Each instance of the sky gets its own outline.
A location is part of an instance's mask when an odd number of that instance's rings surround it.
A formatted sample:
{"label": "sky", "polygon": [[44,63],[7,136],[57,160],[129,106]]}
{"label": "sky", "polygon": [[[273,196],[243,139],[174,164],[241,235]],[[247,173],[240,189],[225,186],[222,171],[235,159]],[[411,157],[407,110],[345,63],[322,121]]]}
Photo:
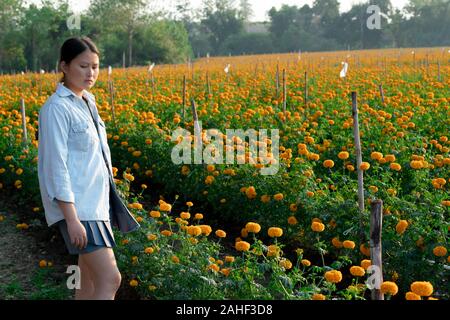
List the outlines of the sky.
{"label": "sky", "polygon": [[[294,5],[300,7],[306,4],[312,6],[313,0],[249,0],[250,4],[252,5],[253,15],[250,19],[252,21],[268,21],[267,11],[274,7],[278,9],[283,5],[281,4]],[[71,7],[74,12],[79,12],[88,8],[90,0],[69,0]],[[367,2],[367,0],[340,0],[340,8],[341,12],[346,12],[355,4],[363,2]],[[156,7],[160,6],[166,8],[170,7],[174,8],[176,0],[152,0],[156,3]],[[404,7],[410,0],[390,0],[393,6],[400,9]],[[191,2],[193,8],[200,8],[203,0],[192,0]],[[39,3],[41,0],[30,0],[27,2],[35,3]],[[239,0],[234,0],[238,3],[239,3]]]}

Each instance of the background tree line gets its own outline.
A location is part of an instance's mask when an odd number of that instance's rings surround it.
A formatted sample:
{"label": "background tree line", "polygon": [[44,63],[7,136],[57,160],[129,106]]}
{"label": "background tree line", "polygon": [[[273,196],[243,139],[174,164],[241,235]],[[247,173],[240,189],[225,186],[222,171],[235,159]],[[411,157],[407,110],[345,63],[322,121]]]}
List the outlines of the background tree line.
{"label": "background tree line", "polygon": [[[0,70],[4,72],[45,69],[50,70],[55,69],[60,46],[67,37],[77,35],[87,35],[96,41],[102,53],[102,64],[116,66],[147,65],[152,62],[161,63],[177,63],[200,56],[252,54],[303,51],[313,51],[394,47],[450,46],[450,0],[410,0],[404,10],[393,9],[390,0],[370,0],[363,4],[354,5],[349,11],[340,13],[338,0],[315,0],[312,6],[306,5],[301,7],[284,5],[279,9],[272,8],[268,13],[269,22],[251,23],[252,9],[248,0],[204,0],[201,9],[193,9],[189,0],[177,0],[176,11],[156,10],[154,6],[157,0],[92,0],[89,7],[80,17],[80,29],[69,30],[66,21],[73,14],[69,9],[68,0],[42,0],[40,5],[26,5],[23,0],[1,0],[0,5]],[[366,12],[369,4],[377,4],[383,14],[381,18],[381,29],[370,30],[365,23],[371,14]]]}

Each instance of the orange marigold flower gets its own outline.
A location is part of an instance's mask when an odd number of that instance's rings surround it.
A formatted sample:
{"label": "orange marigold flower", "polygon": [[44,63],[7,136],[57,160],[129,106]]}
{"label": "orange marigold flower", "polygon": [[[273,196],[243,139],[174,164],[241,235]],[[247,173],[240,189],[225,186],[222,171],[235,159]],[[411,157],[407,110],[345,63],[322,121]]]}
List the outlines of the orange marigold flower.
{"label": "orange marigold flower", "polygon": [[390,167],[392,170],[399,171],[401,170],[401,165],[397,163],[394,162],[390,164]]}
{"label": "orange marigold flower", "polygon": [[404,233],[408,226],[408,222],[405,220],[401,220],[397,223],[396,227],[396,231],[398,234],[402,234]]}
{"label": "orange marigold flower", "polygon": [[342,279],[342,274],[340,271],[336,270],[330,270],[332,271],[327,271],[324,276],[325,276],[326,281],[333,283],[339,283]]}
{"label": "orange marigold flower", "polygon": [[190,213],[188,212],[181,212],[180,215],[181,218],[187,220],[190,218]]}
{"label": "orange marigold flower", "polygon": [[379,152],[373,152],[371,153],[371,157],[373,160],[377,160],[378,161],[383,158],[383,154]]}
{"label": "orange marigold flower", "polygon": [[359,168],[361,169],[359,170],[365,171],[369,169],[370,168],[370,164],[367,162],[362,162]]}
{"label": "orange marigold flower", "polygon": [[291,225],[295,225],[299,222],[298,221],[295,216],[290,216],[288,219],[288,224]]}
{"label": "orange marigold flower", "polygon": [[447,253],[447,249],[443,246],[436,246],[433,250],[433,254],[436,256],[441,257],[445,256]]}
{"label": "orange marigold flower", "polygon": [[131,287],[137,287],[139,283],[137,280],[134,279],[129,282],[129,283]]}
{"label": "orange marigold flower", "polygon": [[326,160],[323,162],[323,166],[326,168],[330,168],[334,167],[334,161],[330,160]]}
{"label": "orange marigold flower", "polygon": [[292,268],[292,262],[288,259],[282,259],[281,261],[280,259],[279,265],[285,269],[288,270]]}
{"label": "orange marigold flower", "polygon": [[362,260],[360,265],[362,265],[360,266],[366,270],[370,267],[372,263],[371,264],[371,260],[365,259],[363,260]]}
{"label": "orange marigold flower", "polygon": [[313,300],[326,300],[326,296],[322,294],[317,293],[315,294],[310,298]]}
{"label": "orange marigold flower", "polygon": [[222,230],[217,230],[215,233],[217,237],[221,238],[225,238],[226,236],[226,232]]}
{"label": "orange marigold flower", "polygon": [[246,228],[247,232],[256,233],[260,232],[261,228],[261,227],[258,223],[252,222],[248,222],[245,227],[245,230]]}
{"label": "orange marigold flower", "polygon": [[302,259],[301,261],[302,265],[306,266],[307,267],[311,265],[311,262],[307,259]]}
{"label": "orange marigold flower", "polygon": [[412,292],[420,296],[430,296],[433,292],[433,287],[431,283],[426,281],[416,281],[411,284],[411,288],[410,286]]}
{"label": "orange marigold flower", "polygon": [[353,266],[350,268],[350,272],[353,276],[360,277],[361,277],[365,275],[365,271],[364,268],[363,268],[359,266]]}
{"label": "orange marigold flower", "polygon": [[344,160],[348,159],[349,157],[349,153],[346,151],[341,151],[340,153],[339,151],[338,157],[339,159]]}
{"label": "orange marigold flower", "polygon": [[408,300],[421,300],[421,297],[418,295],[412,292],[407,292],[405,295],[405,299]]}
{"label": "orange marigold flower", "polygon": [[345,240],[343,243],[343,247],[347,249],[354,249],[355,247],[355,242],[354,242],[350,240]]}
{"label": "orange marigold flower", "polygon": [[398,292],[398,287],[394,282],[388,281],[384,281],[381,285],[380,289],[383,294],[388,294],[392,296],[396,295]]}
{"label": "orange marigold flower", "polygon": [[240,241],[236,242],[235,246],[236,250],[241,251],[248,251],[250,248],[250,244],[248,242],[244,241]]}
{"label": "orange marigold flower", "polygon": [[343,245],[341,241],[336,237],[334,237],[331,242],[332,242],[332,245],[337,248],[342,248]]}
{"label": "orange marigold flower", "polygon": [[273,198],[275,199],[273,200],[280,201],[281,201],[284,197],[282,193],[278,193],[276,194],[275,194]]}
{"label": "orange marigold flower", "polygon": [[159,204],[161,212],[162,211],[171,211],[172,207],[171,205],[162,200],[159,200]]}
{"label": "orange marigold flower", "polygon": [[283,233],[283,230],[281,228],[275,227],[270,227],[268,230],[268,235],[271,237],[281,237]]}
{"label": "orange marigold flower", "polygon": [[315,232],[320,232],[324,231],[325,227],[325,225],[323,223],[314,221],[311,225],[311,229]]}
{"label": "orange marigold flower", "polygon": [[278,254],[279,254],[281,250],[280,249],[277,245],[269,245],[268,248],[267,256],[270,257],[278,256]]}

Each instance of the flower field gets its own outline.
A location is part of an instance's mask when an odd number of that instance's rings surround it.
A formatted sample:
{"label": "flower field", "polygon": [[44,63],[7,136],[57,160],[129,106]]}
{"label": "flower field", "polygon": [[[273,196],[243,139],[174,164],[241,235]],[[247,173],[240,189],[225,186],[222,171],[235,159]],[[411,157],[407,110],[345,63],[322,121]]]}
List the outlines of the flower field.
{"label": "flower field", "polygon": [[[103,70],[93,90],[101,117],[106,123],[117,183],[142,227],[136,232],[126,235],[116,234],[119,267],[130,286],[144,299],[371,299],[366,283],[370,264],[369,223],[371,200],[383,200],[382,258],[384,283],[380,286],[387,299],[448,299],[450,295],[449,217],[450,209],[450,108],[450,54],[448,49],[426,48],[228,57],[200,59],[191,64],[155,66],[151,71],[145,68],[114,69],[111,76],[115,91],[114,98],[115,124],[112,117],[107,68]],[[39,109],[55,89],[59,74],[26,74],[0,76],[0,188],[25,207],[42,211],[37,176],[37,120]],[[203,128],[225,133],[227,129],[278,129],[280,134],[258,142],[268,146],[279,137],[279,157],[269,153],[270,163],[280,165],[276,175],[262,175],[260,171],[268,163],[250,151],[251,144],[244,139],[222,135],[219,141],[202,134],[203,144],[217,151],[229,148],[228,142],[233,142],[231,150],[242,151],[245,164],[174,164],[171,159],[172,149],[185,138],[172,135],[180,127],[195,133],[190,99],[195,101],[198,116]],[[364,181],[364,210],[361,231],[351,94],[357,92]],[[20,98],[25,101],[28,139],[24,146]],[[283,110],[283,69],[286,77],[286,111]],[[341,79],[342,62],[348,62],[348,73]],[[183,107],[183,75],[186,79],[185,111]]]}

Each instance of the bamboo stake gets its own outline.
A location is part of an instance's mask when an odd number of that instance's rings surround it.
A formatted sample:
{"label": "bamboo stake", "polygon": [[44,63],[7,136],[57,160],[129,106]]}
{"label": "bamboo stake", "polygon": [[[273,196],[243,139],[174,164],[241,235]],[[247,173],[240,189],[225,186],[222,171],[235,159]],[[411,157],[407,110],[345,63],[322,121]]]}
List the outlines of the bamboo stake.
{"label": "bamboo stake", "polygon": [[26,147],[27,143],[27,134],[26,119],[26,115],[24,98],[21,98],[21,110],[22,120],[23,138],[23,143]]}
{"label": "bamboo stake", "polygon": [[183,121],[185,120],[185,116],[186,100],[186,75],[183,75],[183,85],[182,108]]}
{"label": "bamboo stake", "polygon": [[438,69],[438,80],[440,83],[441,79],[440,67],[440,63],[439,59],[437,63]]}
{"label": "bamboo stake", "polygon": [[209,77],[209,73],[207,70],[206,77],[206,81],[207,89],[208,97],[209,99],[209,95],[211,94],[210,82]]}
{"label": "bamboo stake", "polygon": [[[380,277],[374,282],[379,284],[383,283],[382,260],[382,232],[383,204],[382,200],[377,199],[371,202],[371,212],[370,235],[370,249],[371,261],[372,265],[376,266],[377,273],[374,275]],[[379,287],[375,287],[372,291],[372,300],[384,300],[384,295],[381,291]]]}
{"label": "bamboo stake", "polygon": [[360,214],[360,228],[359,232],[360,232],[361,243],[364,242],[363,223],[364,201],[364,193],[363,176],[363,172],[360,167],[362,162],[362,158],[360,138],[359,125],[358,119],[357,98],[357,93],[352,91],[352,108],[354,136],[357,163],[358,185],[358,203]]}
{"label": "bamboo stake", "polygon": [[[117,132],[117,126],[115,114],[114,101],[114,87],[113,82],[110,78],[108,81],[109,90],[110,94],[110,101],[112,116],[113,120],[113,124],[116,132]],[[109,79],[109,76],[108,77]]]}
{"label": "bamboo stake", "polygon": [[280,83],[279,74],[279,61],[277,64],[276,79],[276,96],[277,100],[279,96],[279,81]]}
{"label": "bamboo stake", "polygon": [[195,136],[194,145],[194,163],[197,164],[202,164],[202,133],[200,125],[198,121],[198,117],[197,113],[196,106],[194,99],[192,98],[191,100],[191,104],[193,116],[194,124],[194,138]]}
{"label": "bamboo stake", "polygon": [[287,93],[286,76],[286,69],[283,69],[283,105],[284,119],[285,117],[284,121],[286,121],[286,107]]}

